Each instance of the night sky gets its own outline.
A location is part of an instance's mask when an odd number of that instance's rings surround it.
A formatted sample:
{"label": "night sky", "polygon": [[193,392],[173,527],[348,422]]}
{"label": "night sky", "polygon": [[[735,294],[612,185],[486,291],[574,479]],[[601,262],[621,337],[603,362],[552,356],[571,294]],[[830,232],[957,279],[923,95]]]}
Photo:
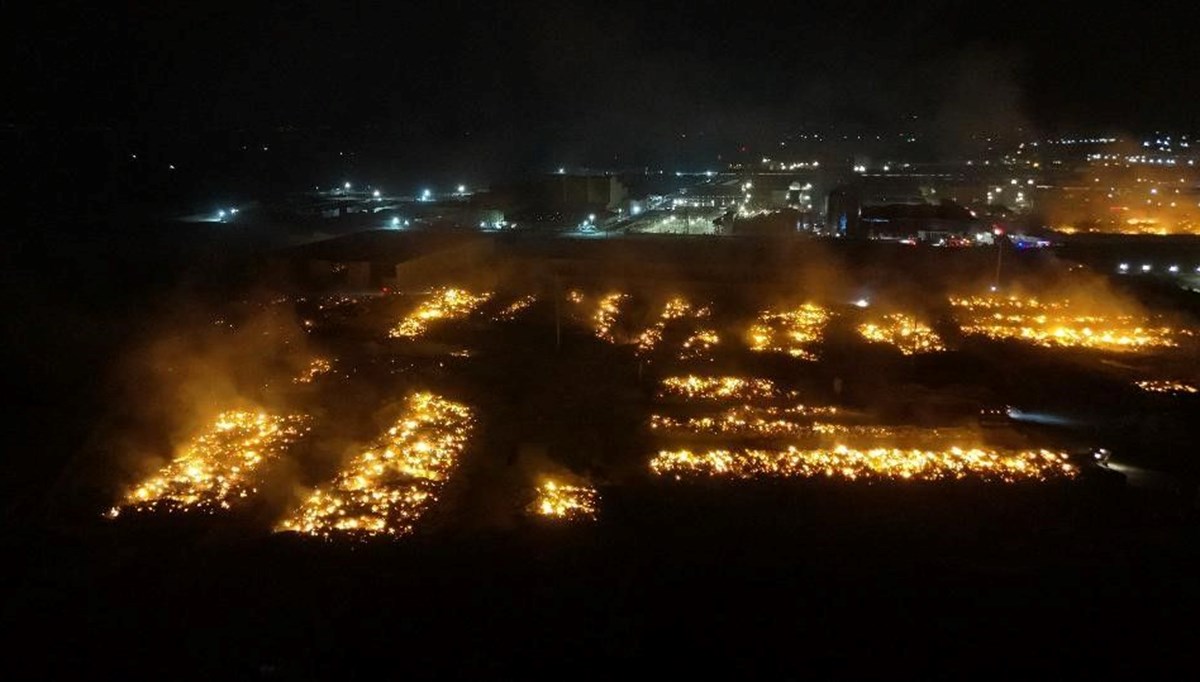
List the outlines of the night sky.
{"label": "night sky", "polygon": [[764,140],[792,131],[830,125],[902,132],[908,125],[949,134],[1025,129],[1043,132],[1193,130],[1200,121],[1193,93],[1200,92],[1200,42],[1189,3],[1155,3],[1111,11],[1101,3],[915,2],[882,3],[720,2],[391,3],[367,8],[328,0],[290,3],[127,3],[117,11],[98,3],[46,3],[29,6],[33,17],[5,22],[11,87],[3,105],[5,122],[23,125],[100,125],[136,131],[222,130],[287,126],[368,127],[394,139],[423,139],[429,148],[469,142],[501,155],[537,157],[602,149],[643,159],[685,139]]}

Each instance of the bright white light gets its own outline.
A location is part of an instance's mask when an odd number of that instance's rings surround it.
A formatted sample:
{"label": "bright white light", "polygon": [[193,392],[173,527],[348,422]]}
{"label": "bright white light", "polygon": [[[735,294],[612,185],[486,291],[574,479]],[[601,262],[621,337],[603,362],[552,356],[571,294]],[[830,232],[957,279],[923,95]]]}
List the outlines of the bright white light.
{"label": "bright white light", "polygon": [[1150,264],[1143,264],[1142,266],[1142,270],[1143,272],[1147,272],[1151,271],[1152,267]]}
{"label": "bright white light", "polygon": [[462,194],[466,192],[466,188],[465,185],[460,184],[457,188],[457,193]]}
{"label": "bright white light", "polygon": [[866,298],[861,298],[854,302],[854,305],[860,308],[865,308],[869,306],[869,302]]}
{"label": "bright white light", "polygon": [[632,215],[636,215],[640,214],[642,209],[640,205],[635,204],[631,206],[630,211]]}
{"label": "bright white light", "polygon": [[399,217],[393,217],[391,220],[391,226],[394,228],[399,227],[400,221]]}
{"label": "bright white light", "polygon": [[1171,265],[1168,269],[1170,273],[1175,273],[1179,272],[1179,266],[1177,265]]}
{"label": "bright white light", "polygon": [[990,291],[994,293],[997,291],[998,291],[998,287],[995,285],[991,285],[989,288]]}
{"label": "bright white light", "polygon": [[560,174],[565,174],[565,168],[561,167],[559,167],[557,173]]}
{"label": "bright white light", "polygon": [[709,170],[711,171],[706,171],[706,176],[709,177],[713,177],[714,173],[715,175],[714,171]]}
{"label": "bright white light", "polygon": [[1118,269],[1123,272],[1128,271],[1129,267],[1129,263],[1123,263],[1119,264]]}
{"label": "bright white light", "polygon": [[589,214],[588,217],[588,221],[590,222],[594,222],[596,218],[595,214]]}
{"label": "bright white light", "polygon": [[226,214],[226,210],[219,210],[218,213],[218,217],[222,219],[225,218]]}
{"label": "bright white light", "polygon": [[381,197],[381,192],[378,190],[374,190],[373,193],[373,197],[377,199]]}
{"label": "bright white light", "polygon": [[423,189],[421,195],[422,200],[429,200],[432,195],[431,189]]}
{"label": "bright white light", "polygon": [[351,183],[349,182],[345,182],[343,186],[345,190],[347,190],[351,189]]}
{"label": "bright white light", "polygon": [[236,215],[239,211],[239,209],[237,208],[231,208],[230,211],[230,213]]}

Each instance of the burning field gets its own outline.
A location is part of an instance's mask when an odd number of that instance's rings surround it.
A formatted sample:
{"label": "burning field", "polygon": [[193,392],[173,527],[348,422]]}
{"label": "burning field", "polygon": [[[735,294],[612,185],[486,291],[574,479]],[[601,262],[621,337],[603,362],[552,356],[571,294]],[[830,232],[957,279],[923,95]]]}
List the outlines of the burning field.
{"label": "burning field", "polygon": [[409,397],[404,413],[370,448],[352,457],[332,483],[316,490],[280,524],[279,530],[328,537],[338,534],[369,536],[385,534],[399,536],[411,533],[416,522],[437,499],[437,494],[453,470],[471,432],[473,418],[470,408],[429,393],[418,393]]}
{"label": "burning field", "polygon": [[476,294],[461,288],[446,288],[434,292],[431,297],[400,321],[389,333],[391,338],[410,339],[420,337],[438,322],[465,318],[486,302],[492,297],[491,293]]}
{"label": "burning field", "polygon": [[143,511],[192,511],[213,512],[228,509],[257,493],[266,468],[307,432],[308,419],[301,416],[277,416],[264,413],[234,410],[221,413],[207,430],[194,438],[173,460],[154,475],[140,483],[126,494],[118,506],[111,508],[109,515],[115,518],[122,510]]}
{"label": "burning field", "polygon": [[816,361],[818,356],[810,349],[823,339],[826,327],[833,315],[826,307],[812,303],[807,303],[797,308],[783,311],[767,311],[760,313],[756,321],[749,330],[747,336],[750,350],[757,352],[775,352],[784,353],[796,358]]}
{"label": "burning field", "polygon": [[863,323],[857,328],[862,337],[871,342],[888,344],[894,346],[904,355],[910,355],[943,351],[945,348],[939,335],[923,322],[910,315],[899,313],[884,315],[879,321]]}
{"label": "burning field", "polygon": [[746,448],[733,450],[715,449],[699,452],[684,449],[659,451],[651,462],[651,469],[659,475],[747,478],[771,477],[840,478],[847,480],[937,480],[974,478],[986,481],[1014,482],[1024,480],[1043,480],[1075,476],[1076,468],[1068,462],[1065,454],[1046,450],[1006,452],[989,449],[950,446],[937,449],[861,448],[838,445],[831,448],[808,449],[795,446],[775,450]]}
{"label": "burning field", "polygon": [[1045,301],[1044,299],[994,295],[950,298],[950,302],[959,318],[963,333],[998,340],[1017,340],[1045,347],[1081,348],[1108,351],[1132,351],[1177,346],[1180,330],[1160,324],[1148,316],[1130,313],[1100,314],[1091,311],[1088,307],[1067,299]]}
{"label": "burning field", "polygon": [[547,478],[538,486],[536,498],[529,508],[530,512],[541,517],[557,520],[594,520],[598,510],[599,496],[595,489],[587,486],[569,484]]}

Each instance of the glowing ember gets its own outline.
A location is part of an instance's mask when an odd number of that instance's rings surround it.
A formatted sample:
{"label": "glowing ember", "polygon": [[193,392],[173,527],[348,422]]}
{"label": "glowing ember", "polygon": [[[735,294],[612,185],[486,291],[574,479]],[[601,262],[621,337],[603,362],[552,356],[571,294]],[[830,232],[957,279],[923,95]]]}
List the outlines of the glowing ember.
{"label": "glowing ember", "polygon": [[515,300],[494,316],[494,320],[499,321],[509,321],[515,319],[518,315],[531,307],[536,301],[536,295],[526,295]]}
{"label": "glowing ember", "polygon": [[1078,347],[1114,351],[1125,351],[1177,345],[1173,337],[1179,332],[1167,327],[1149,327],[1149,319],[1126,315],[1108,316],[1083,314],[1074,310],[1070,301],[1044,302],[1034,299],[1020,299],[1016,297],[983,296],[967,298],[951,298],[949,303],[959,309],[963,332],[999,340],[1013,339],[1048,347]]}
{"label": "glowing ember", "polygon": [[128,492],[118,506],[109,511],[109,517],[116,517],[123,508],[139,511],[168,510],[212,512],[225,509],[257,492],[263,467],[283,455],[287,448],[307,432],[307,418],[302,416],[276,416],[258,412],[228,411],[219,415],[210,428],[190,442],[185,449],[157,473]]}
{"label": "glowing ember", "polygon": [[310,384],[318,377],[331,371],[332,365],[330,361],[322,358],[318,358],[313,360],[298,376],[294,377],[293,382],[299,384]]}
{"label": "glowing ember", "polygon": [[851,433],[865,434],[867,429],[884,427],[870,427],[848,426],[819,423],[803,423],[796,420],[819,415],[836,415],[836,408],[831,406],[812,406],[798,405],[794,407],[781,408],[741,406],[724,411],[714,416],[680,418],[662,415],[651,415],[650,426],[651,430],[677,433],[777,437],[804,434]]}
{"label": "glowing ember", "polygon": [[449,288],[436,291],[430,299],[424,302],[391,330],[388,335],[393,338],[416,338],[425,333],[433,322],[462,318],[467,316],[491,297],[491,293],[475,295],[463,289]]}
{"label": "glowing ember", "polygon": [[717,332],[711,329],[701,329],[694,333],[683,342],[679,358],[683,360],[708,357],[713,349],[719,342],[720,338]]}
{"label": "glowing ember", "polygon": [[1144,380],[1142,381],[1136,381],[1134,384],[1143,390],[1148,392],[1172,394],[1193,394],[1200,391],[1196,386],[1185,382],[1170,380]]}
{"label": "glowing ember", "polygon": [[744,378],[728,376],[720,377],[704,377],[693,375],[679,377],[666,377],[662,383],[661,396],[676,396],[694,399],[730,399],[734,398],[745,399],[773,397],[777,394],[776,386],[770,380],[759,378]]}
{"label": "glowing ember", "polygon": [[824,307],[811,303],[805,304],[794,310],[781,312],[762,312],[749,330],[747,336],[750,349],[756,352],[782,352],[801,359],[816,360],[815,354],[805,347],[821,341],[827,324],[832,314]]}
{"label": "glowing ember", "polygon": [[537,498],[530,507],[531,511],[541,516],[564,520],[595,519],[598,503],[598,493],[591,487],[570,485],[548,479],[537,487]]}
{"label": "glowing ember", "polygon": [[783,450],[745,449],[737,450],[716,449],[698,453],[687,450],[662,450],[651,461],[651,471],[659,475],[727,477],[743,479],[765,477],[835,477],[851,480],[936,480],[974,478],[990,481],[1015,482],[1025,480],[1042,481],[1057,478],[1072,478],[1079,472],[1068,460],[1065,454],[1045,450],[1001,451],[988,449],[951,447],[935,450],[886,448],[856,449],[839,445],[829,449],[800,449],[793,446]]}
{"label": "glowing ember", "polygon": [[412,532],[415,523],[433,502],[455,465],[473,427],[470,408],[428,393],[418,393],[409,397],[405,412],[372,448],[353,457],[329,486],[315,491],[278,529],[325,537],[340,533],[364,536],[384,534],[398,536]]}
{"label": "glowing ember", "polygon": [[863,337],[872,342],[889,344],[894,346],[905,355],[943,351],[945,348],[939,336],[927,325],[910,316],[898,313],[886,315],[877,323],[866,323],[859,326],[858,331]]}
{"label": "glowing ember", "polygon": [[570,290],[566,295],[567,300],[573,304],[581,304],[584,300],[584,295],[581,291],[577,290]]}
{"label": "glowing ember", "polygon": [[593,318],[594,330],[598,338],[611,343],[615,342],[612,329],[620,312],[620,306],[627,296],[620,293],[611,293],[601,298]]}
{"label": "glowing ember", "polygon": [[674,297],[665,304],[657,322],[645,330],[637,339],[637,352],[642,353],[647,353],[653,350],[662,339],[668,324],[675,320],[684,318],[703,319],[709,316],[711,311],[705,307],[698,308],[682,297]]}

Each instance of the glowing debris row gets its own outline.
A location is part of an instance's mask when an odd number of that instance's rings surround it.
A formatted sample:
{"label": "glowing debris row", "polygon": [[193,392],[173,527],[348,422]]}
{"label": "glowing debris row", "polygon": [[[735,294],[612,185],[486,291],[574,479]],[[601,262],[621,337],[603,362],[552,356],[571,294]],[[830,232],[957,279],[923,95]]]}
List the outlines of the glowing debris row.
{"label": "glowing debris row", "polygon": [[653,350],[661,341],[668,325],[673,321],[688,318],[699,320],[707,318],[711,313],[710,309],[706,307],[696,307],[686,299],[681,297],[676,297],[667,301],[657,321],[645,330],[637,339],[636,346],[638,353],[647,353]]}
{"label": "glowing debris row", "polygon": [[301,384],[309,384],[314,382],[316,378],[331,371],[332,367],[332,363],[328,360],[323,358],[316,358],[299,374],[293,380],[294,383]]}
{"label": "glowing debris row", "polygon": [[453,469],[471,433],[473,421],[471,410],[464,405],[446,400],[430,393],[420,393],[410,396],[402,416],[371,448],[353,457],[330,485],[317,489],[278,529],[326,537],[340,533],[367,536],[384,534],[398,536],[411,533],[415,523],[433,502]]}
{"label": "glowing debris row", "polygon": [[209,512],[224,510],[256,493],[265,467],[279,457],[308,431],[308,418],[301,416],[276,416],[261,412],[227,411],[220,414],[209,428],[190,442],[170,463],[127,493],[117,507],[110,510],[109,515],[115,518],[123,508],[140,511],[166,510],[171,511],[199,510]]}
{"label": "glowing debris row", "polygon": [[833,448],[801,449],[793,446],[780,450],[754,449],[715,449],[699,452],[684,449],[660,451],[651,461],[651,470],[658,475],[672,475],[676,477],[725,477],[742,479],[780,477],[826,478],[882,480],[949,480],[969,478],[1000,482],[1039,481],[1074,477],[1078,471],[1065,454],[1046,450],[1004,451],[989,449],[950,447],[935,450],[884,448],[860,449],[839,445]]}
{"label": "glowing debris row", "polygon": [[1075,309],[1069,300],[1046,302],[1035,299],[1020,299],[1016,297],[978,296],[966,298],[951,297],[950,302],[959,312],[961,329],[964,333],[999,340],[1018,340],[1046,347],[1078,347],[1102,350],[1123,351],[1175,346],[1177,331],[1165,326],[1152,326],[1148,318],[1129,315],[1110,316],[1090,314]]}
{"label": "glowing debris row", "polygon": [[554,519],[568,520],[595,519],[598,507],[599,497],[595,489],[585,486],[570,485],[548,479],[538,486],[536,499],[529,509],[537,515]]}
{"label": "glowing debris row", "polygon": [[714,329],[699,329],[686,339],[682,344],[679,356],[680,360],[703,358],[709,357],[714,347],[720,343],[720,336]]}
{"label": "glowing debris row", "polygon": [[746,399],[775,397],[778,392],[774,383],[769,380],[761,378],[747,378],[728,376],[711,377],[705,376],[690,375],[668,377],[663,379],[659,397],[681,397],[691,399]]}
{"label": "glowing debris row", "polygon": [[868,341],[893,345],[904,355],[910,355],[943,351],[945,348],[939,335],[928,326],[910,315],[896,313],[883,316],[880,321],[861,324],[858,328],[859,333]]}
{"label": "glowing debris row", "polygon": [[596,311],[593,316],[594,331],[597,337],[610,343],[616,343],[612,330],[620,313],[621,304],[629,297],[621,293],[611,293],[600,299]]}
{"label": "glowing debris row", "polygon": [[806,360],[816,360],[816,354],[808,347],[821,341],[828,323],[832,316],[829,310],[817,304],[807,303],[793,310],[780,312],[767,311],[760,314],[747,333],[747,339],[750,350],[757,352],[778,352]]}
{"label": "glowing debris row", "polygon": [[1144,380],[1138,381],[1134,384],[1143,390],[1148,392],[1170,394],[1194,394],[1200,391],[1195,385],[1181,381],[1169,380]]}
{"label": "glowing debris row", "polygon": [[536,302],[537,298],[535,295],[527,295],[516,299],[494,316],[494,321],[510,321],[514,319],[523,312],[530,308]]}
{"label": "glowing debris row", "polygon": [[463,289],[448,288],[439,290],[391,329],[388,335],[392,338],[416,338],[425,333],[433,323],[444,320],[460,319],[466,317],[484,303],[491,298],[492,293],[474,294]]}

